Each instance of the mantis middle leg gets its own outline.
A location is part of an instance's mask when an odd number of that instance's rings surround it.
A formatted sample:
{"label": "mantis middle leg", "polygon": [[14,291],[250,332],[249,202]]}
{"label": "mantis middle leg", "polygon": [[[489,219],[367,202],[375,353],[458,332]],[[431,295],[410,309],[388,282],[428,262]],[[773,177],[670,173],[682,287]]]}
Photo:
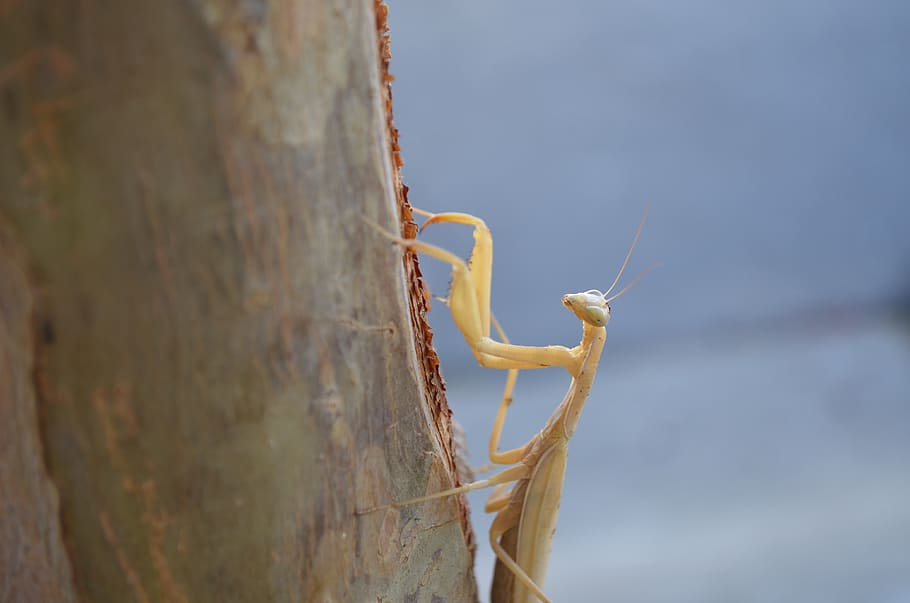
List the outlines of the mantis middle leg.
{"label": "mantis middle leg", "polygon": [[[533,439],[524,445],[507,451],[499,452],[498,450],[506,414],[513,400],[514,389],[518,374],[518,369],[509,369],[503,393],[491,433],[488,452],[491,463],[496,464],[513,464],[518,462],[522,459],[533,444]],[[492,322],[501,340],[508,345],[509,340],[501,326],[495,317],[491,315]]]}

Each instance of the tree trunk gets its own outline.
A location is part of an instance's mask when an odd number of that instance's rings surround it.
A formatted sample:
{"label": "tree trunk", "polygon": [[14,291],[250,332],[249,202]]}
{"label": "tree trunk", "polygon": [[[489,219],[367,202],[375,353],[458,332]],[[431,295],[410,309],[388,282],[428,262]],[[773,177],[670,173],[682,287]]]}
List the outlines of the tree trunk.
{"label": "tree trunk", "polygon": [[384,6],[370,1],[93,0],[56,3],[0,0],[0,601],[475,601],[472,538],[461,498],[358,515],[355,511],[449,487],[456,481],[447,409],[426,323],[426,303],[414,258],[393,246],[362,218],[413,234],[391,117]]}

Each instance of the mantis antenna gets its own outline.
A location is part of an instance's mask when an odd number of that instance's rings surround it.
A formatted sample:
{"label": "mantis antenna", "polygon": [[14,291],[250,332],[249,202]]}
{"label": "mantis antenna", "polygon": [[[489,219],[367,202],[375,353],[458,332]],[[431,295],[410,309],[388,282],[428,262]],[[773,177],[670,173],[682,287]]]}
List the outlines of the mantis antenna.
{"label": "mantis antenna", "polygon": [[638,274],[633,280],[619,291],[609,298],[605,299],[605,303],[608,303],[616,299],[626,292],[642,278],[648,273],[656,268],[660,267],[661,263],[656,263],[651,265]]}
{"label": "mantis antenna", "polygon": [[647,218],[648,210],[646,209],[645,213],[629,248],[622,264],[616,276],[607,291],[602,293],[598,290],[590,290],[585,293],[594,294],[604,299],[604,303],[608,303],[616,299],[626,292],[650,271],[660,266],[660,263],[653,264],[641,272],[629,283],[612,296],[609,296],[620,280],[635,248]]}
{"label": "mantis antenna", "polygon": [[[619,282],[637,243],[648,215],[648,209],[646,209],[640,224],[636,232],[632,243],[616,276],[607,291],[602,294],[605,299]],[[647,272],[650,268],[633,279],[631,284],[627,286],[614,296],[606,300],[608,302],[618,297],[629,288]]]}

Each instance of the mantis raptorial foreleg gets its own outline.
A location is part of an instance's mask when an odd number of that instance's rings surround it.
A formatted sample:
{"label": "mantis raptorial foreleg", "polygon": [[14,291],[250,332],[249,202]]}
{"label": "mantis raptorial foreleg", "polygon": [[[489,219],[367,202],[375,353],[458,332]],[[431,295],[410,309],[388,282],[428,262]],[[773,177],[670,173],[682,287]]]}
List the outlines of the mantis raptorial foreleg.
{"label": "mantis raptorial foreleg", "polygon": [[524,346],[497,342],[490,338],[491,315],[490,310],[490,284],[492,260],[492,241],[489,230],[481,219],[466,214],[456,213],[429,214],[415,209],[418,213],[431,216],[424,225],[443,222],[455,222],[474,226],[475,245],[468,263],[449,251],[428,243],[413,239],[404,239],[373,225],[384,235],[401,246],[446,262],[452,266],[452,276],[448,300],[454,322],[462,333],[479,364],[487,368],[506,369],[528,369],[558,366],[565,368],[572,374],[576,373],[582,349],[578,346],[571,348],[559,345],[547,346]]}

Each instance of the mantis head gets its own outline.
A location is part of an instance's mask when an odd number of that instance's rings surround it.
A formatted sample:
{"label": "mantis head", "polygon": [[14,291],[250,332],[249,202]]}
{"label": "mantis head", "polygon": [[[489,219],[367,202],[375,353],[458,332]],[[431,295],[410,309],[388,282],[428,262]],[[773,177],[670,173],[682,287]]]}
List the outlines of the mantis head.
{"label": "mantis head", "polygon": [[608,290],[602,293],[598,290],[589,290],[585,292],[564,295],[561,302],[576,315],[582,321],[596,327],[605,327],[609,322],[611,315],[610,302],[616,299],[632,287],[642,276],[655,267],[653,265],[642,272],[627,285],[611,296],[610,294],[618,283],[628,263],[643,228],[647,215],[646,211],[624,260],[614,280]]}
{"label": "mantis head", "polygon": [[611,314],[610,306],[604,294],[596,290],[564,295],[561,302],[576,315],[580,320],[597,327],[604,327],[608,324]]}

